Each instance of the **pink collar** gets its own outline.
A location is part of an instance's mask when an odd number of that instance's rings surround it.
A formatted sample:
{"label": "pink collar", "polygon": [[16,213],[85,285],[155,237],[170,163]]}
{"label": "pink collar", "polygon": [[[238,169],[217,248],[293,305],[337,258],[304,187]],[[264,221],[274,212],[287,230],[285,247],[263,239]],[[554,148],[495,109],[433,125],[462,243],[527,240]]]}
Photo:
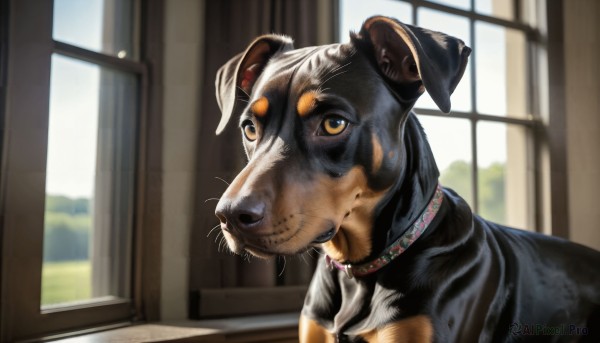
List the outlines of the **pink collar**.
{"label": "pink collar", "polygon": [[435,217],[440,207],[443,200],[443,193],[441,185],[439,183],[434,194],[423,213],[419,216],[408,230],[392,244],[383,251],[378,258],[369,262],[357,265],[353,265],[349,263],[344,264],[337,261],[326,255],[326,263],[329,269],[333,270],[334,267],[345,272],[349,279],[364,276],[375,272],[384,267],[403,252],[418,239],[427,228]]}

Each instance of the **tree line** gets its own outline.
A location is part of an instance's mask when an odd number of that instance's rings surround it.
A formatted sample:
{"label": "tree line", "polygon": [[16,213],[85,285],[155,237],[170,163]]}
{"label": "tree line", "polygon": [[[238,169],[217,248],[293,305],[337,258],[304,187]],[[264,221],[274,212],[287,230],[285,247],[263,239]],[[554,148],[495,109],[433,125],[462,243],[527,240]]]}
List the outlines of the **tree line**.
{"label": "tree line", "polygon": [[[505,166],[501,163],[494,163],[485,168],[478,168],[479,210],[479,214],[484,218],[491,221],[499,223],[505,223],[506,219],[505,188]],[[440,183],[444,186],[451,188],[455,191],[472,206],[471,164],[468,162],[458,160],[451,163],[445,170],[441,172]]]}
{"label": "tree line", "polygon": [[89,258],[92,221],[90,209],[90,199],[82,198],[73,199],[65,196],[55,195],[47,195],[46,200],[44,240],[44,261],[48,262],[74,260],[85,260]]}

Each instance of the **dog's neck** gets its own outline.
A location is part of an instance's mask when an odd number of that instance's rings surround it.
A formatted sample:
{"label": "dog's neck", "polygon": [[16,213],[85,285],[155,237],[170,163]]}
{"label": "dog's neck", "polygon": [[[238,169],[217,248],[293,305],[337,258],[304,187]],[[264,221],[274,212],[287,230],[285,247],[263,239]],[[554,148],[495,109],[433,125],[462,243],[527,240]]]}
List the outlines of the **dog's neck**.
{"label": "dog's neck", "polygon": [[406,120],[403,133],[404,137],[403,153],[404,159],[401,174],[397,182],[390,192],[390,196],[380,204],[374,223],[373,238],[373,247],[371,255],[364,260],[369,260],[379,255],[383,249],[392,244],[411,227],[412,223],[422,214],[433,195],[438,184],[439,172],[424,132],[414,113],[411,112]]}

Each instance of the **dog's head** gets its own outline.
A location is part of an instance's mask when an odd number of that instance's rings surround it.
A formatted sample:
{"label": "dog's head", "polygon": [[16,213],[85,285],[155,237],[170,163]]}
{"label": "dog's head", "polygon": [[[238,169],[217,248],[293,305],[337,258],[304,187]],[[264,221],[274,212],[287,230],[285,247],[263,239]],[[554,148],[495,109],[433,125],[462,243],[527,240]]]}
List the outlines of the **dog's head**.
{"label": "dog's head", "polygon": [[443,112],[450,112],[450,96],[463,74],[470,50],[462,41],[444,34],[402,24],[391,18],[377,16],[368,19],[358,34],[353,35],[350,43],[294,49],[291,40],[283,36],[269,35],[259,37],[242,53],[233,58],[219,70],[216,83],[218,102],[223,115],[216,133],[221,133],[232,117],[238,117],[249,162],[232,182],[218,203],[216,213],[230,249],[238,253],[244,250],[261,257],[277,254],[294,254],[319,243],[334,259],[356,262],[369,255],[371,248],[371,233],[376,206],[397,182],[405,166],[406,152],[403,146],[403,127],[409,112],[420,95],[426,90]]}

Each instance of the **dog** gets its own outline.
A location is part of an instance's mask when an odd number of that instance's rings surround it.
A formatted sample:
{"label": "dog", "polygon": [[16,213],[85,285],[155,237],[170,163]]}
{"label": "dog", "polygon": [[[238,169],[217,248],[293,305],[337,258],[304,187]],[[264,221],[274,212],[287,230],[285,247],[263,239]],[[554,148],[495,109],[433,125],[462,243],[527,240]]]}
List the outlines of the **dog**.
{"label": "dog", "polygon": [[423,130],[411,108],[426,90],[443,113],[451,110],[450,96],[464,73],[471,49],[457,38],[399,22],[391,17],[375,16],[367,19],[358,33],[352,33],[350,43],[294,49],[291,39],[278,35],[262,35],[218,70],[216,82],[217,101],[223,114],[216,133],[220,133],[233,118],[238,118],[248,163],[227,188],[215,210],[230,250],[236,253],[248,252],[259,257],[296,254],[318,245],[323,252],[308,290],[300,319],[299,336],[301,342],[511,342],[523,341],[600,342],[600,252],[565,240],[505,227],[477,217],[459,195],[439,184],[437,166]]}

